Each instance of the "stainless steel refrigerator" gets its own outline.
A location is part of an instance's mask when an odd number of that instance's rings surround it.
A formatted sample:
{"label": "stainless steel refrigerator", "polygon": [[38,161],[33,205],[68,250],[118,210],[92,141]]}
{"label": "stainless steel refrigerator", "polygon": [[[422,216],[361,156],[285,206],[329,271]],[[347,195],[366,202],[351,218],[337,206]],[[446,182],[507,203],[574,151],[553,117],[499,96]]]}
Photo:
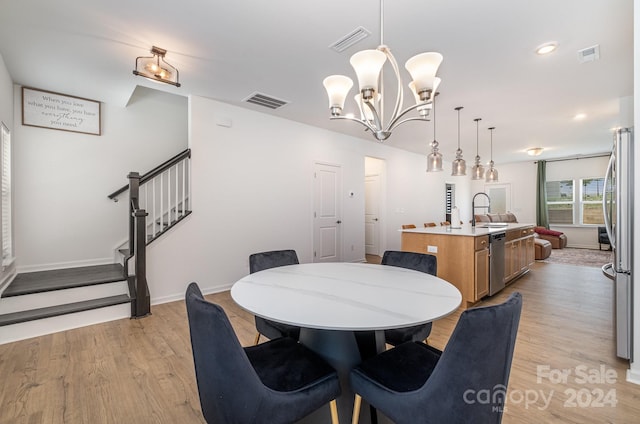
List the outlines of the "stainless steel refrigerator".
{"label": "stainless steel refrigerator", "polygon": [[605,275],[614,281],[614,313],[617,355],[622,358],[633,360],[632,344],[633,332],[633,275],[632,270],[633,248],[633,132],[630,128],[618,129],[614,136],[614,145],[604,183],[605,187],[603,199],[604,219],[607,232],[614,254],[612,263],[605,265],[602,269]]}

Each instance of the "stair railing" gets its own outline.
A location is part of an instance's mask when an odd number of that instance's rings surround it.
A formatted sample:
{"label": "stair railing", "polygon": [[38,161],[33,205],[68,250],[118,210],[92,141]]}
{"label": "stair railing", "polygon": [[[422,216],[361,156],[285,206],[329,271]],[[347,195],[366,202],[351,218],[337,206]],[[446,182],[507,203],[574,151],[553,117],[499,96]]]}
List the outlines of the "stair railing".
{"label": "stair railing", "polygon": [[[129,249],[122,252],[124,256],[124,272],[129,284],[130,293],[135,298],[132,302],[131,317],[142,317],[150,314],[150,295],[146,275],[146,246],[156,240],[191,213],[190,188],[190,166],[191,150],[187,149],[141,176],[138,172],[130,172],[128,176],[129,183],[107,197],[117,202],[119,195],[129,190]],[[130,276],[129,261],[134,258],[134,274]]]}

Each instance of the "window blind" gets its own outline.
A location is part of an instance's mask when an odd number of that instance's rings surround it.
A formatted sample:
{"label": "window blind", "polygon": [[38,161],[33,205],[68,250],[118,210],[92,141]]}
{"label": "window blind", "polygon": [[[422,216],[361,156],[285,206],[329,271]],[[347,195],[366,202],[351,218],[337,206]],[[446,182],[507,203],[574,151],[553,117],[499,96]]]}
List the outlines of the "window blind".
{"label": "window blind", "polygon": [[12,228],[12,192],[11,169],[11,147],[10,132],[3,122],[1,130],[0,151],[1,159],[0,163],[1,169],[1,180],[0,184],[1,194],[1,217],[2,247],[2,265],[8,265],[13,259]]}

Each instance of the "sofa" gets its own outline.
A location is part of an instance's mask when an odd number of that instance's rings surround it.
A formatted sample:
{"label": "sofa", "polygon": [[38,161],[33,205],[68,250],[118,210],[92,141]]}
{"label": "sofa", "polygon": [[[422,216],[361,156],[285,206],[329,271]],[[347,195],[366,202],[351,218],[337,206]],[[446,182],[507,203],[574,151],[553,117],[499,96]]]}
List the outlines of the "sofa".
{"label": "sofa", "polygon": [[534,230],[538,235],[540,239],[548,240],[551,244],[553,249],[561,249],[567,246],[567,238],[565,234],[561,232],[547,229],[543,227],[535,227]]}
{"label": "sofa", "polygon": [[514,223],[518,223],[517,219],[513,213],[507,212],[508,213],[500,214],[496,213],[494,214],[490,213],[486,214],[476,214],[475,217],[476,223],[481,222],[495,222]]}
{"label": "sofa", "polygon": [[[544,237],[552,238],[551,235],[542,236],[536,232],[534,235],[534,254],[535,260],[544,260],[550,256],[553,248],[554,242]],[[490,222],[518,223],[517,219],[513,213],[509,212],[502,214],[497,213],[481,214],[476,214],[475,217],[476,223]],[[559,240],[555,242],[558,246],[562,245],[562,247],[566,246],[566,236],[564,236],[564,246]],[[535,227],[539,229],[543,227]]]}

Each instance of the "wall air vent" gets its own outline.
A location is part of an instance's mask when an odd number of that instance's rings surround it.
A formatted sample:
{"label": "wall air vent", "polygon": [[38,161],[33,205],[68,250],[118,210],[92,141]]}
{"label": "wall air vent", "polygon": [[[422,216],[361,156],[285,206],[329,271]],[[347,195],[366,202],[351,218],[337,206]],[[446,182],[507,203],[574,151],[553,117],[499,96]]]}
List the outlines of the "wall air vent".
{"label": "wall air vent", "polygon": [[579,50],[578,53],[578,61],[581,63],[590,62],[595,61],[599,59],[599,45],[594,45],[594,46]]}
{"label": "wall air vent", "polygon": [[278,109],[290,103],[289,101],[278,99],[272,96],[257,92],[254,92],[242,101],[245,102],[250,103],[273,109]]}
{"label": "wall air vent", "polygon": [[350,33],[346,35],[334,43],[329,46],[329,48],[337,52],[342,52],[370,35],[371,32],[360,26]]}

